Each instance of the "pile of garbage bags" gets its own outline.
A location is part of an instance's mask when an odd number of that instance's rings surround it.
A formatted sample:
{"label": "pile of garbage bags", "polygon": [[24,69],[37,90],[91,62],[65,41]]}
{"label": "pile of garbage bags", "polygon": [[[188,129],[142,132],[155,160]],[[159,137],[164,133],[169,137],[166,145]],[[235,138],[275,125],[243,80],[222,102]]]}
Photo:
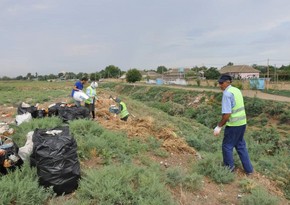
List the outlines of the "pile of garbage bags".
{"label": "pile of garbage bags", "polygon": [[1,135],[0,142],[0,150],[4,150],[4,154],[0,156],[0,173],[3,175],[5,175],[9,172],[7,171],[12,171],[19,167],[23,164],[23,160],[19,157],[18,152],[19,149],[16,143],[10,138],[3,135]]}
{"label": "pile of garbage bags", "polygon": [[22,102],[18,107],[17,111],[17,115],[15,120],[17,125],[19,125],[23,123],[23,122],[27,122],[31,120],[33,118],[41,118],[45,117],[58,116],[65,122],[72,120],[89,118],[90,114],[88,109],[84,107],[77,107],[73,104],[61,103],[55,103],[51,105],[46,109],[39,109],[37,103],[34,107],[26,103]]}
{"label": "pile of garbage bags", "polygon": [[70,135],[69,131],[69,127],[64,126],[51,129],[36,129],[33,134],[32,138],[33,146],[32,152],[30,156],[30,164],[37,168],[37,172],[39,179],[39,184],[45,187],[49,187],[52,186],[55,193],[59,194],[58,195],[71,193],[73,191],[78,188],[78,182],[80,178],[80,164],[78,160],[77,149],[77,144],[74,138]]}

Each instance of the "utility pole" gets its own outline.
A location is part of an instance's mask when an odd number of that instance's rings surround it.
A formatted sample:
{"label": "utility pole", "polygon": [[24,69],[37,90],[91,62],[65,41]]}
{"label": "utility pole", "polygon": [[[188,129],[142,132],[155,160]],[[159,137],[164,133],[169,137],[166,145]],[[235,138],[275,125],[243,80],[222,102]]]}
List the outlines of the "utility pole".
{"label": "utility pole", "polygon": [[268,91],[270,81],[269,76],[269,57],[267,60],[267,89]]}

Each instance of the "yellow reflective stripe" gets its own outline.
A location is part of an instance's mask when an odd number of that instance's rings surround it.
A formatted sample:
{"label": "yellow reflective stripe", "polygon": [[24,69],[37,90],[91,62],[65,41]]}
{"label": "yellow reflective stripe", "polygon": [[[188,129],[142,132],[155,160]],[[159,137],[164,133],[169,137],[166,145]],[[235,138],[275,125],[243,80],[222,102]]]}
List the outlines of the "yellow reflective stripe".
{"label": "yellow reflective stripe", "polygon": [[246,109],[243,107],[239,108],[235,110],[232,110],[232,113],[236,113],[244,110]]}
{"label": "yellow reflective stripe", "polygon": [[243,120],[247,119],[246,118],[246,116],[241,116],[243,117],[234,117],[229,119],[229,122],[235,122]]}

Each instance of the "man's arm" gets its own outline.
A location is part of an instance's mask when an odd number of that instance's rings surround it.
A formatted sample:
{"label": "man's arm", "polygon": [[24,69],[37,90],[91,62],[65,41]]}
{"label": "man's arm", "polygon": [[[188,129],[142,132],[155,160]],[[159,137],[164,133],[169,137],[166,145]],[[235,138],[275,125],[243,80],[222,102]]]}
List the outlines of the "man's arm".
{"label": "man's arm", "polygon": [[222,118],[220,122],[218,124],[219,127],[223,127],[229,119],[231,114],[232,113],[224,113],[226,114],[222,114]]}

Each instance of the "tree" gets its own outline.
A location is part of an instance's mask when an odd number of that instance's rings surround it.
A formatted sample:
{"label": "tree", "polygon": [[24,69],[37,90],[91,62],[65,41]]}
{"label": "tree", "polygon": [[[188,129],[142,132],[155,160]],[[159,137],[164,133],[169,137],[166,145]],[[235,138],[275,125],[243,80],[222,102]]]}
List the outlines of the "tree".
{"label": "tree", "polygon": [[99,81],[100,77],[100,74],[97,72],[93,73],[92,73],[88,76],[90,76],[90,80],[93,81]]}
{"label": "tree", "polygon": [[209,69],[204,72],[204,77],[206,77],[206,79],[218,79],[218,78],[220,75],[219,70],[218,72],[217,68],[213,67],[210,67]]}
{"label": "tree", "polygon": [[47,79],[57,79],[58,77],[58,76],[53,74],[49,74]]}
{"label": "tree", "polygon": [[233,66],[235,64],[232,62],[230,62],[226,65],[229,66]]}
{"label": "tree", "polygon": [[27,80],[31,80],[32,76],[32,74],[31,73],[27,73],[26,78]]}
{"label": "tree", "polygon": [[68,79],[76,79],[77,78],[75,73],[71,72],[67,72],[65,75],[65,78]]}
{"label": "tree", "polygon": [[14,79],[19,80],[23,80],[25,78],[21,75],[19,76],[18,76]]}
{"label": "tree", "polygon": [[76,78],[80,80],[83,76],[84,78],[84,73],[83,72],[79,72],[76,76]]}
{"label": "tree", "polygon": [[156,72],[160,74],[161,74],[167,71],[168,69],[164,66],[159,66],[158,65],[157,70]]}
{"label": "tree", "polygon": [[106,67],[104,71],[104,75],[101,75],[105,78],[116,78],[120,77],[121,73],[121,70],[117,67],[113,65],[110,65]]}
{"label": "tree", "polygon": [[134,68],[135,69],[130,69],[126,74],[126,81],[130,83],[135,83],[133,82],[140,81],[142,79],[142,75],[140,71]]}

